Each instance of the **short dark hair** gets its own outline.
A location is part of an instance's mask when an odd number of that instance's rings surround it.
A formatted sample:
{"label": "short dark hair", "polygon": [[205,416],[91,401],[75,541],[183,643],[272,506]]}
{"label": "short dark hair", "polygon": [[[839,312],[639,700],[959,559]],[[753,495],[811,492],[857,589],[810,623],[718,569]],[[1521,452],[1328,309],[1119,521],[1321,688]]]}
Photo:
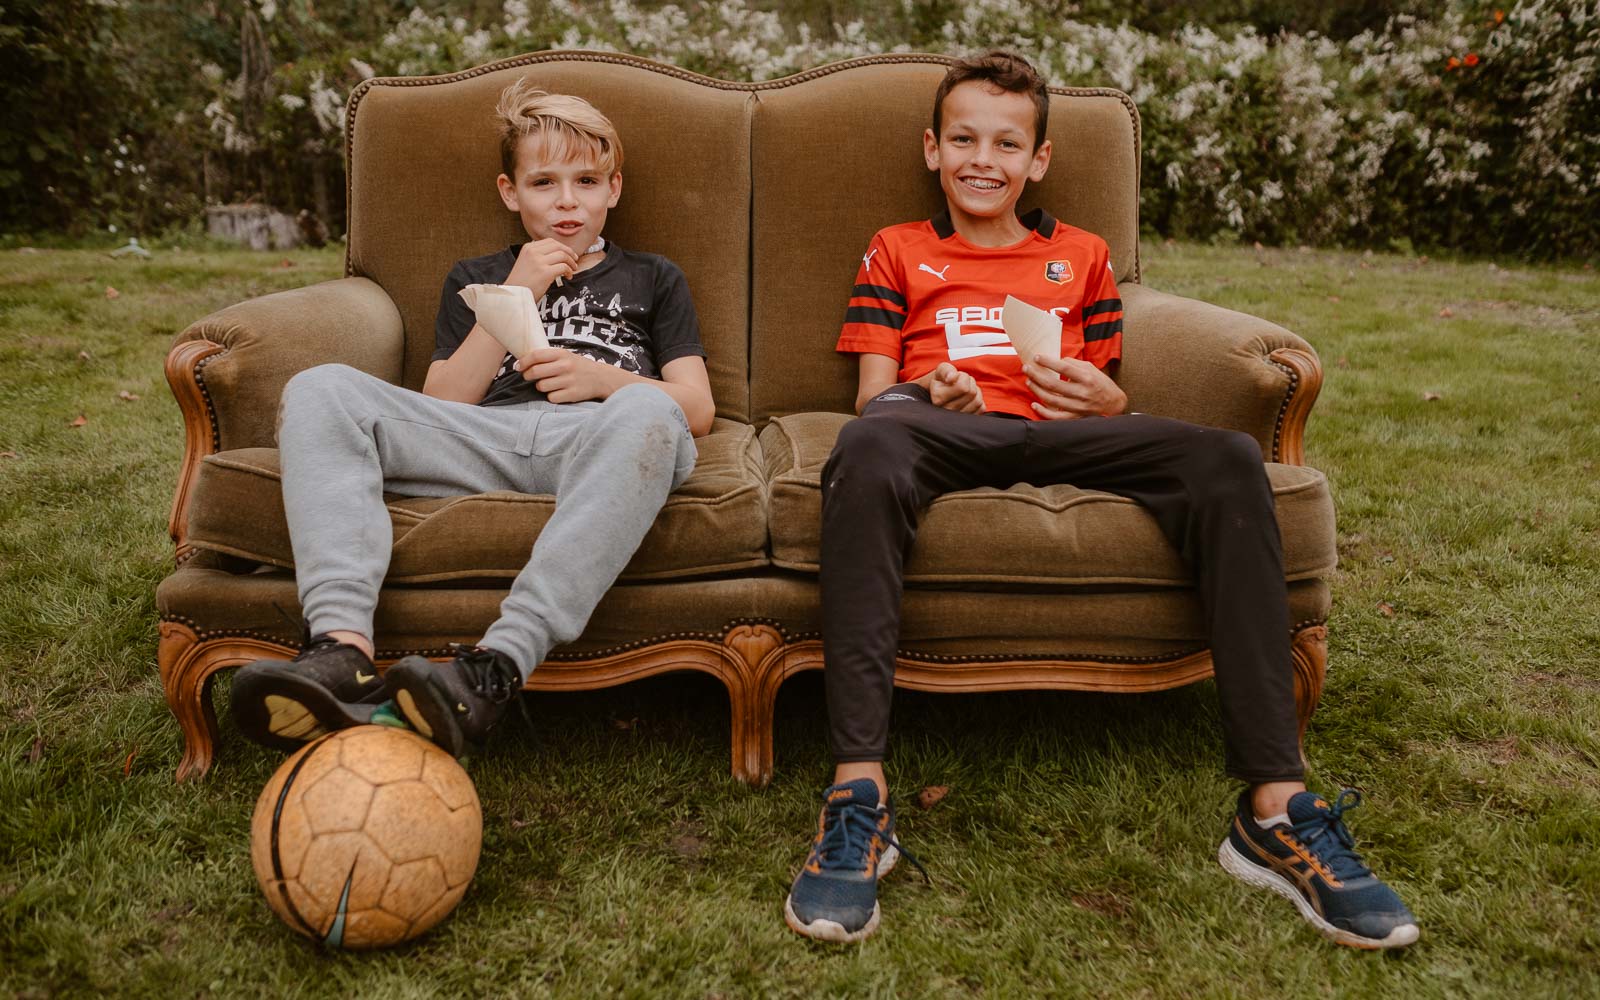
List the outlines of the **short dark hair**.
{"label": "short dark hair", "polygon": [[949,92],[957,85],[971,81],[987,83],[1009,93],[1027,94],[1032,97],[1035,107],[1035,127],[1034,146],[1036,150],[1045,137],[1049,105],[1049,95],[1046,83],[1026,59],[1007,50],[992,50],[982,55],[958,60],[952,65],[936,90],[933,114],[933,131],[937,140],[942,124],[942,104]]}

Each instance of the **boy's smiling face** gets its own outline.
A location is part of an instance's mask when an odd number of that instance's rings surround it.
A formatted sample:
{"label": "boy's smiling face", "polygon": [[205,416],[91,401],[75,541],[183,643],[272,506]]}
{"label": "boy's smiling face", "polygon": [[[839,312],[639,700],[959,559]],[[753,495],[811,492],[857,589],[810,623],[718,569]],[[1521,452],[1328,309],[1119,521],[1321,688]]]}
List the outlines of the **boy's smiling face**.
{"label": "boy's smiling face", "polygon": [[505,174],[498,175],[497,182],[502,199],[507,208],[518,213],[526,232],[535,240],[549,238],[559,241],[581,255],[603,231],[609,209],[619,202],[622,180],[620,171],[607,177],[591,155],[555,161],[544,159],[544,139],[537,134],[522,138],[517,151],[517,175],[514,181]]}
{"label": "boy's smiling face", "polygon": [[1048,140],[1035,145],[1035,105],[1029,94],[1007,92],[983,81],[968,81],[953,87],[943,99],[941,133],[937,137],[930,128],[923,135],[927,168],[938,172],[954,226],[964,235],[999,228],[1010,232],[1015,226],[1015,207],[1027,182],[1041,180],[1048,168],[1051,150]]}

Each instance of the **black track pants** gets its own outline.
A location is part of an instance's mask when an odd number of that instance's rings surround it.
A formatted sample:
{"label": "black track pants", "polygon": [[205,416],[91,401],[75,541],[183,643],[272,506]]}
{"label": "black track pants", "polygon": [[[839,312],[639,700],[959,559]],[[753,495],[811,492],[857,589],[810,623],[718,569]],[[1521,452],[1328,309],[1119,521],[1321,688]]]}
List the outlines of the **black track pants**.
{"label": "black track pants", "polygon": [[1150,511],[1197,581],[1205,614],[1221,706],[1228,774],[1245,781],[1300,780],[1302,773],[1294,699],[1286,589],[1273,502],[1257,442],[1248,435],[1144,415],[1038,422],[935,408],[920,387],[898,384],[877,397],[843,429],[823,473],[821,567],[826,686],[832,752],[837,762],[878,761],[885,756],[904,571],[922,510],[939,494],[972,488],[1068,483],[1133,499]]}

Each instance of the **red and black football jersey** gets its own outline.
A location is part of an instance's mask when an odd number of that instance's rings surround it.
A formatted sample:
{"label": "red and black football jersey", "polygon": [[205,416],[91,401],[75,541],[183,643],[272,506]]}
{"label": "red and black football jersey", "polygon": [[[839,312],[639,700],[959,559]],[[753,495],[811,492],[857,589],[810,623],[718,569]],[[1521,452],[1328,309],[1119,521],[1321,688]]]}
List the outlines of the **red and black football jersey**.
{"label": "red and black football jersey", "polygon": [[1023,366],[1000,323],[1007,294],[1062,317],[1061,357],[1085,359],[1103,370],[1121,356],[1122,305],[1113,277],[1107,245],[1100,237],[1054,220],[1040,208],[1019,218],[1031,230],[1026,240],[1006,248],[980,247],[957,234],[946,212],[930,220],[892,226],[877,232],[862,260],[836,349],[841,352],[880,354],[898,361],[900,381],[915,380],[947,361],[976,378],[987,409],[1037,419]]}

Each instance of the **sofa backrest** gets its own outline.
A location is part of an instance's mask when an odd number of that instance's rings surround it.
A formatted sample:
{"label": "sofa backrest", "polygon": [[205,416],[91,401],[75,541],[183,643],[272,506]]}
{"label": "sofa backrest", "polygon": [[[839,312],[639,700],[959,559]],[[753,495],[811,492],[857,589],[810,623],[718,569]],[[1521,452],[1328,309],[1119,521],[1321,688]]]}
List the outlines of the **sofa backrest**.
{"label": "sofa backrest", "polygon": [[[351,94],[346,136],[349,231],[346,273],[374,279],[397,304],[406,328],[403,385],[420,388],[429,363],[443,278],[455,259],[492,252],[525,238],[517,217],[504,209],[493,184],[500,167],[491,111],[501,90],[522,75],[551,91],[582,95],[613,119],[625,151],[623,197],[607,222],[607,234],[625,247],[665,254],[683,268],[698,310],[718,416],[752,422],[808,410],[852,411],[856,384],[856,362],[833,351],[858,262],[873,232],[885,226],[933,215],[944,206],[936,178],[923,164],[920,135],[930,122],[932,95],[950,60],[937,55],[885,55],[845,61],[777,81],[749,84],[718,81],[635,57],[597,52],[546,52],[510,59],[448,76],[369,79]],[[1053,216],[1106,238],[1119,281],[1138,281],[1139,128],[1130,98],[1112,89],[1053,89],[1048,133],[1055,151],[1048,175],[1025,194],[1020,209],[1043,205]]]}
{"label": "sofa backrest", "polygon": [[[889,55],[844,62],[757,87],[753,123],[751,401],[753,421],[814,409],[853,413],[857,368],[855,358],[834,351],[853,280],[872,234],[886,226],[933,216],[945,207],[937,176],[925,168],[921,134],[931,124],[933,94],[950,60],[934,55]],[[1117,90],[1053,89],[1047,132],[1054,150],[1046,179],[1028,188],[1018,209],[1042,206],[1054,217],[1107,239],[1118,280],[1138,279],[1139,130],[1133,101]]]}
{"label": "sofa backrest", "polygon": [[523,75],[549,91],[582,95],[613,120],[621,136],[624,153],[622,199],[609,215],[605,233],[625,248],[665,254],[683,269],[696,305],[718,416],[748,421],[749,169],[749,90],[643,60],[614,54],[561,52],[529,55],[446,76],[368,80],[351,95],[347,131],[349,237],[346,272],[375,280],[395,301],[405,324],[404,386],[420,389],[434,345],[434,325],[444,278],[456,259],[490,253],[527,238],[516,215],[504,209],[494,185],[501,164],[492,113],[500,91]]}

